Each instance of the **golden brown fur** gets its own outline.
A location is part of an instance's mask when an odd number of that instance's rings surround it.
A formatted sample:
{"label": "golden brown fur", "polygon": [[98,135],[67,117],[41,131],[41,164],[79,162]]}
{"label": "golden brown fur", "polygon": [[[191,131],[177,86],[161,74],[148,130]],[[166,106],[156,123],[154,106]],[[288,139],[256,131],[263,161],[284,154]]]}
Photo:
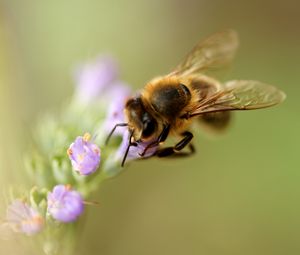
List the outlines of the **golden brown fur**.
{"label": "golden brown fur", "polygon": [[[154,116],[158,123],[171,123],[171,130],[170,130],[173,135],[179,135],[186,130],[187,130],[193,121],[193,119],[183,119],[179,117],[184,114],[191,111],[198,106],[200,101],[219,90],[220,86],[218,81],[210,77],[203,75],[192,75],[187,77],[173,76],[167,75],[169,76],[159,77],[155,78],[148,83],[147,84],[141,94],[141,98],[147,110]],[[175,116],[164,116],[155,110],[152,104],[152,96],[155,91],[163,87],[173,85],[175,86],[179,84],[184,84],[189,90],[191,97],[187,105]],[[162,128],[161,124],[160,127],[157,131],[156,135],[160,133]]]}

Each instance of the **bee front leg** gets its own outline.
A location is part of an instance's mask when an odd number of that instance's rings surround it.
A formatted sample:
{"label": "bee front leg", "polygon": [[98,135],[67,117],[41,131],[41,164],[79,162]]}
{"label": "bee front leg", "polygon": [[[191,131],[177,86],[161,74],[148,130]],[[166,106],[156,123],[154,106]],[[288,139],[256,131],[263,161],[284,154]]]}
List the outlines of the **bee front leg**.
{"label": "bee front leg", "polygon": [[[190,132],[187,131],[182,134],[185,137],[180,141],[175,145],[176,146],[163,148],[157,151],[156,155],[159,157],[165,157],[173,155],[180,156],[185,156],[193,154],[195,152],[195,148],[194,147],[190,142],[192,140],[193,136],[194,135]],[[189,143],[190,153],[185,153],[181,152]]]}

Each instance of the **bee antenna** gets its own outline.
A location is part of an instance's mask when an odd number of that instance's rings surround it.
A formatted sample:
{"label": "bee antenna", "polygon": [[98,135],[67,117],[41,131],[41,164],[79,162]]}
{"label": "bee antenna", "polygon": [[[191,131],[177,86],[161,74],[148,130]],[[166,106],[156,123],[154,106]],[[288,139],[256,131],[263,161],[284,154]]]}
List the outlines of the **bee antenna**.
{"label": "bee antenna", "polygon": [[128,123],[119,123],[115,125],[107,137],[105,143],[105,145],[107,145],[111,137],[115,131],[117,127],[123,127],[128,126]]}
{"label": "bee antenna", "polygon": [[134,130],[132,130],[130,134],[127,148],[122,161],[121,166],[124,167],[125,162],[128,155],[129,150],[131,146],[137,146],[137,143],[133,142],[135,143],[132,143],[131,140],[133,136]]}

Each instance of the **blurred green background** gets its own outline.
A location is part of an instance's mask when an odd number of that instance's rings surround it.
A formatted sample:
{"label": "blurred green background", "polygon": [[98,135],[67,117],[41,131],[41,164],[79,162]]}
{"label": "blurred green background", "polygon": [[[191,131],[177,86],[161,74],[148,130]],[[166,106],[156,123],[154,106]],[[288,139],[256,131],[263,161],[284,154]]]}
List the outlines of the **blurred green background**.
{"label": "blurred green background", "polygon": [[[25,178],[19,163],[31,129],[40,113],[57,108],[73,92],[72,68],[77,64],[104,52],[112,53],[120,62],[122,69],[122,78],[136,89],[142,88],[146,81],[157,75],[166,73],[174,67],[198,40],[212,33],[228,28],[235,28],[240,34],[241,46],[233,68],[226,78],[260,80],[277,86],[287,93],[287,100],[280,106],[265,110],[236,113],[232,126],[226,134],[218,139],[208,139],[200,129],[195,131],[198,153],[189,159],[175,160],[152,160],[132,163],[123,174],[107,182],[95,197],[102,204],[89,210],[89,214],[79,247],[78,254],[145,254],[204,254],[208,255],[223,254],[263,255],[272,254],[300,254],[300,248],[300,114],[300,29],[299,2],[290,0],[282,1],[194,0],[178,1],[139,0],[125,1],[86,1],[0,0],[0,129],[1,143],[0,148],[1,188]],[[1,242],[0,252],[16,252],[11,242]]]}

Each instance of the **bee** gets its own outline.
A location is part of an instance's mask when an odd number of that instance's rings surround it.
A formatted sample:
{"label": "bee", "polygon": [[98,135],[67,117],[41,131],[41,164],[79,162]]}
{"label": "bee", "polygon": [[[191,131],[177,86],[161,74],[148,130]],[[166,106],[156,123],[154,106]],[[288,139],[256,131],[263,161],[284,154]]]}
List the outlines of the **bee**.
{"label": "bee", "polygon": [[[192,122],[197,119],[216,130],[224,129],[230,121],[230,111],[239,110],[249,110],[269,107],[282,102],[285,98],[285,94],[273,86],[254,80],[233,80],[223,83],[207,74],[211,71],[218,70],[229,65],[234,57],[239,44],[238,34],[233,30],[227,30],[213,35],[198,43],[180,64],[169,74],[155,78],[146,84],[140,94],[128,99],[125,105],[124,111],[126,123],[118,123],[112,130],[107,138],[107,142],[117,127],[127,127],[130,134],[128,146],[121,165],[124,166],[129,149],[141,142],[149,142],[140,156],[144,156],[151,147],[160,146],[155,154],[160,157],[188,155],[194,153],[195,149],[191,142],[193,135],[190,129]],[[161,146],[171,134],[181,138],[174,146],[161,148]],[[185,154],[182,150],[188,146],[190,152]]]}

